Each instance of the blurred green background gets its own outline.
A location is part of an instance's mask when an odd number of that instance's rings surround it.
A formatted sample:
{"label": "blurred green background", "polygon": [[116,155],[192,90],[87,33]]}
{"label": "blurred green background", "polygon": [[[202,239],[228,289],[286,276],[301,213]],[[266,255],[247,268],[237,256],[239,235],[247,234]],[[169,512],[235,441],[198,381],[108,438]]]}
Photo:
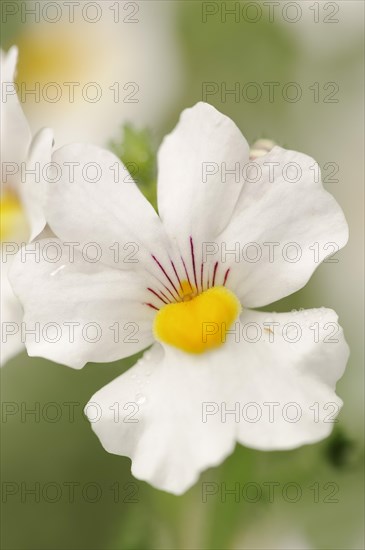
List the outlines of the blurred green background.
{"label": "blurred green background", "polygon": [[[155,180],[154,153],[164,134],[173,128],[182,109],[202,99],[203,82],[215,83],[216,92],[205,99],[234,120],[250,142],[265,136],[284,146],[311,154],[322,167],[333,161],[338,165],[337,181],[324,183],[343,208],[350,226],[350,243],[337,255],[338,263],[322,264],[304,290],[270,307],[277,311],[324,306],[336,309],[352,352],[348,368],[337,389],[345,404],[331,437],[321,443],[288,452],[263,453],[240,447],[219,467],[207,471],[192,490],[180,498],[160,492],[130,476],[130,459],[106,454],[81,413],[84,405],[94,392],[135,363],[135,358],[105,365],[89,364],[80,372],[21,353],[2,370],[2,547],[7,550],[120,549],[275,549],[364,549],[363,532],[363,205],[363,2],[343,1],[326,3],[300,2],[301,16],[295,23],[295,10],[281,0],[272,18],[266,2],[150,1],[138,2],[137,22],[126,30],[126,23],[115,24],[109,16],[110,33],[103,34],[107,24],[95,23],[87,37],[86,56],[110,48],[114,53],[105,62],[116,81],[129,82],[141,76],[139,104],[108,105],[89,106],[96,122],[109,125],[100,134],[89,129],[89,141],[104,142],[128,162],[147,161],[138,179],[142,189],[153,201]],[[2,49],[20,43],[20,57],[27,58],[27,70],[20,65],[19,83],[34,72],[34,82],[58,77],[46,74],[50,67],[64,66],[60,82],[65,81],[69,61],[63,47],[71,34],[83,44],[85,23],[75,17],[75,23],[59,22],[56,27],[65,32],[64,42],[52,44],[53,23],[37,23],[29,16],[22,22],[20,1],[18,14],[2,20]],[[63,135],[66,125],[70,142],[80,137],[82,121],[75,121],[68,105],[58,103],[44,105],[26,101],[24,107],[32,122],[54,126]],[[256,503],[242,496],[237,503],[231,494],[224,503],[218,494],[202,499],[202,482],[226,484],[227,488],[254,482],[263,490]],[[303,91],[297,103],[285,100],[282,94],[286,84],[293,82]],[[222,86],[232,89],[238,84],[241,91],[250,82],[253,96],[221,95]],[[92,80],[83,70],[88,63],[73,49],[73,70]],[[298,483],[303,493],[295,503],[285,493],[287,483]],[[267,82],[278,82],[273,101],[269,101]],[[125,32],[138,34],[138,40],[118,41]],[[223,5],[228,9],[240,9],[224,21]],[[268,483],[276,483],[275,499],[269,498]],[[68,403],[74,403],[75,418],[70,420]],[[54,56],[43,64],[38,60],[52,51]],[[25,491],[33,487],[40,492],[40,498]],[[335,89],[335,102],[328,102],[328,93]],[[259,87],[263,97],[251,101]],[[25,414],[25,409],[38,409],[37,414]],[[142,130],[133,135],[133,124]],[[122,73],[118,62],[127,63]],[[121,126],[129,123],[123,137]]]}

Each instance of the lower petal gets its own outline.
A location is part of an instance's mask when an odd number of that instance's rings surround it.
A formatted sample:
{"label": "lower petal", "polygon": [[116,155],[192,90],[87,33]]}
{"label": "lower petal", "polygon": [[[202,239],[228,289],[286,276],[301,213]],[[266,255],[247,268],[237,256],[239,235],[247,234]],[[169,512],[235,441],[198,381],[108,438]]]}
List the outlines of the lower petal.
{"label": "lower petal", "polygon": [[[326,323],[337,323],[337,316],[330,310],[310,310],[296,314],[269,314],[247,311],[243,314],[229,340],[219,348],[199,356],[188,354],[167,346],[154,345],[134,367],[100,390],[93,396],[85,411],[92,423],[93,428],[107,452],[129,456],[132,460],[132,473],[139,479],[147,481],[155,487],[180,495],[194,484],[203,470],[218,464],[233,451],[236,440],[257,450],[286,449],[317,441],[328,435],[333,425],[332,420],[342,403],[333,390],[336,380],[342,375],[349,353],[340,328],[337,335],[337,342],[326,342],[323,330]],[[299,327],[302,336],[295,342],[290,330],[294,321]],[[318,339],[310,327],[319,322]],[[262,332],[258,341],[251,331],[252,328]],[[251,417],[258,412],[258,419]],[[95,421],[95,409],[98,413]]]}
{"label": "lower petal", "polygon": [[[237,440],[246,446],[262,450],[280,450],[296,448],[302,445],[316,442],[328,436],[342,406],[342,401],[335,393],[335,384],[343,373],[350,353],[335,311],[324,308],[287,313],[274,313],[270,314],[248,310],[241,316],[242,352],[237,361],[236,377],[239,389],[240,417],[238,428]],[[261,338],[256,342],[256,334]]]}
{"label": "lower petal", "polygon": [[[235,427],[224,425],[217,419],[210,423],[202,422],[202,401],[215,402],[222,399],[221,376],[219,372],[223,366],[174,349],[155,344],[136,365],[96,393],[85,408],[85,412],[92,422],[96,410],[100,414],[91,425],[105,449],[114,454],[129,456],[132,460],[132,473],[137,478],[147,481],[157,488],[176,494],[182,494],[197,481],[200,472],[223,461],[233,450],[235,443]],[[114,416],[117,405],[119,417]]]}

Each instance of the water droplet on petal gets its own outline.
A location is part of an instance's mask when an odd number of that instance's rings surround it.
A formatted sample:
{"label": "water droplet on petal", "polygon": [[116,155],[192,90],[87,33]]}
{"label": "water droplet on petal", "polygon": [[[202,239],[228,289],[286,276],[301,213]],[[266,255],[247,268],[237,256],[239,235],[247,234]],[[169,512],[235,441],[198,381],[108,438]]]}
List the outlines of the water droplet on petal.
{"label": "water droplet on petal", "polygon": [[140,393],[139,393],[135,395],[135,400],[138,405],[141,405],[145,403],[146,401],[146,396]]}
{"label": "water droplet on petal", "polygon": [[62,265],[59,267],[50,274],[51,277],[55,276],[57,274],[61,271],[66,267],[66,265]]}

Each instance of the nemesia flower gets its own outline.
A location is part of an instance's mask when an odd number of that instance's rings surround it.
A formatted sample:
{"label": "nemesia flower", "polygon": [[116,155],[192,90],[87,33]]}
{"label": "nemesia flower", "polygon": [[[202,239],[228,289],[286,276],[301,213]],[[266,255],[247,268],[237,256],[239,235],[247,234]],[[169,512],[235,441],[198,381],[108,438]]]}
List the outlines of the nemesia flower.
{"label": "nemesia flower", "polygon": [[[98,391],[84,410],[106,451],[131,457],[134,476],[162,489],[179,495],[195,483],[202,470],[217,465],[233,451],[236,442],[261,450],[290,449],[320,440],[330,433],[332,425],[327,416],[335,417],[342,403],[335,393],[335,384],[344,371],[349,351],[334,310],[324,308],[288,313],[267,313],[253,310],[289,295],[304,286],[317,266],[329,254],[328,243],[344,246],[348,237],[347,223],[336,201],[313,176],[313,158],[278,147],[249,163],[249,145],[235,124],[208,104],[200,103],[184,112],[175,130],[163,140],[158,156],[158,215],[142,195],[114,154],[91,145],[75,144],[61,148],[53,156],[53,163],[63,170],[49,187],[46,218],[58,239],[41,240],[39,258],[25,257],[26,249],[20,252],[12,269],[11,282],[25,309],[24,322],[57,325],[53,337],[28,340],[28,354],[39,355],[78,369],[89,361],[110,362],[149,348],[131,369]],[[86,261],[91,244],[100,253],[91,261]],[[85,166],[98,166],[97,174],[86,176]],[[64,168],[72,163],[76,167],[72,177]],[[91,326],[98,329],[96,335],[83,330]],[[63,328],[73,323],[72,337]],[[50,247],[59,252],[48,259]]]}
{"label": "nemesia flower", "polygon": [[237,538],[236,542],[238,548],[257,550],[267,549],[274,550],[315,550],[309,538],[298,525],[288,525],[287,516],[283,519],[276,513],[273,518],[267,519],[261,518],[249,526],[248,530],[244,530]]}
{"label": "nemesia flower", "polygon": [[[16,47],[12,47],[6,54],[1,50],[1,88],[0,92],[1,112],[1,164],[2,176],[0,202],[1,214],[1,311],[3,326],[7,323],[20,323],[22,318],[22,309],[12,290],[8,281],[8,268],[15,250],[19,243],[33,239],[42,231],[45,225],[45,218],[43,212],[44,182],[42,178],[35,178],[29,185],[25,185],[22,176],[22,171],[26,164],[29,169],[34,168],[34,164],[41,161],[50,161],[53,136],[51,130],[45,129],[39,132],[31,143],[31,133],[14,88],[14,77],[16,68],[18,51]],[[20,334],[18,331],[10,337],[3,335],[2,341],[1,366],[25,346],[21,343]]]}
{"label": "nemesia flower", "polygon": [[[48,18],[40,17],[39,22],[30,17],[27,24],[19,24],[16,41],[20,52],[18,84],[22,102],[31,126],[46,125],[52,127],[57,137],[58,146],[69,142],[71,136],[74,141],[87,141],[103,146],[117,134],[122,123],[129,121],[134,124],[153,125],[167,113],[181,83],[181,74],[178,50],[172,37],[174,6],[165,3],[161,10],[156,2],[152,5],[148,2],[126,4],[112,0],[99,0],[88,5],[78,4],[71,6],[62,2],[47,12]],[[50,18],[57,17],[57,13],[61,16],[56,24]],[[35,10],[42,10],[41,3]]]}

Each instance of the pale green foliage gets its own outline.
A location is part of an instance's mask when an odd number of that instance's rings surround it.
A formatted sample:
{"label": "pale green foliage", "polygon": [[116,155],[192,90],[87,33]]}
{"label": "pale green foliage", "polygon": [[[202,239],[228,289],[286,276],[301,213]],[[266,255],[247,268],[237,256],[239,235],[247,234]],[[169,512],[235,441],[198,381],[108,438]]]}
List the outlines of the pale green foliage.
{"label": "pale green foliage", "polygon": [[128,123],[122,126],[120,139],[115,140],[110,142],[109,147],[118,157],[123,163],[142,192],[152,205],[156,208],[156,181],[157,173],[156,160],[157,148],[152,135],[149,129],[137,129]]}

